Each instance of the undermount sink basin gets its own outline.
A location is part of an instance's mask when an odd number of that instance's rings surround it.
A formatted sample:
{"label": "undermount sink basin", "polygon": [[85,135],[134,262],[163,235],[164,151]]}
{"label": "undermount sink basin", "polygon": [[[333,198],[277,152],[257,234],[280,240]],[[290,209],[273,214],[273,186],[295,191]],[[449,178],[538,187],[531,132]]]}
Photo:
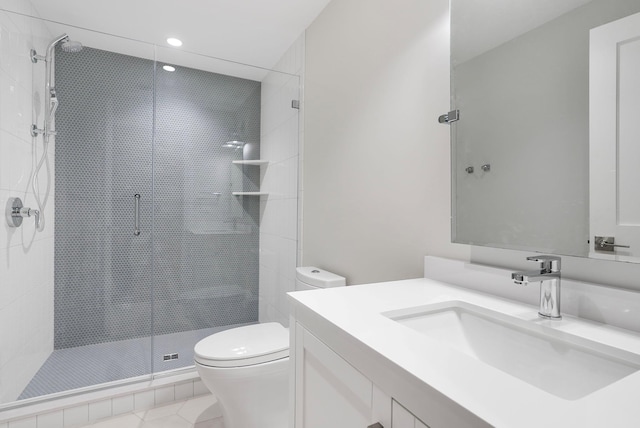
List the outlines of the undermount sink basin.
{"label": "undermount sink basin", "polygon": [[563,399],[576,400],[607,386],[639,370],[640,366],[640,356],[635,354],[562,332],[535,322],[522,320],[478,306],[458,301],[450,301],[441,303],[383,313],[387,317],[430,338],[519,379],[529,384]]}

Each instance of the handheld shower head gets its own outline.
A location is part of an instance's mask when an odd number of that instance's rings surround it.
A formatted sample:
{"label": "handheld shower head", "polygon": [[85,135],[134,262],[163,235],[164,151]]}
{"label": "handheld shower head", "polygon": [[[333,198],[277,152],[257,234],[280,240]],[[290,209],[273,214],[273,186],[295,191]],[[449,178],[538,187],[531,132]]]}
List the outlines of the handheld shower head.
{"label": "handheld shower head", "polygon": [[56,131],[52,129],[53,125],[53,120],[59,103],[53,83],[53,63],[55,60],[55,48],[59,43],[62,51],[71,53],[78,52],[83,48],[82,43],[71,41],[67,34],[62,34],[51,41],[47,48],[45,56],[38,55],[34,49],[30,50],[31,62],[36,63],[41,60],[46,61],[45,79],[45,102],[47,106],[44,113],[44,122],[43,129],[39,130],[36,125],[32,125],[32,134],[34,137],[41,133],[43,134],[43,142],[44,148],[43,153],[36,165],[31,178],[31,185],[33,193],[37,202],[40,214],[36,223],[36,229],[40,231],[44,230],[44,213],[49,193],[50,185],[50,180],[47,180],[47,185],[45,194],[43,199],[40,198],[40,188],[38,184],[38,174],[44,163],[47,167],[47,171],[49,171],[49,164],[47,155],[50,136],[55,135]]}

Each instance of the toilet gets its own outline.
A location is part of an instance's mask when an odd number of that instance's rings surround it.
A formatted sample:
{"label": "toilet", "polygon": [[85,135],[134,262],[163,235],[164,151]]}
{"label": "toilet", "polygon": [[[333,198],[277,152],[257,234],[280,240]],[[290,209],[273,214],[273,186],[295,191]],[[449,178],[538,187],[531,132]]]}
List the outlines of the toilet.
{"label": "toilet", "polygon": [[[282,428],[288,425],[289,330],[278,323],[270,322],[239,327],[220,332],[204,338],[195,345],[195,365],[204,384],[217,398],[221,408],[226,428]],[[296,271],[296,291],[346,286],[345,278],[314,267],[298,267]]]}

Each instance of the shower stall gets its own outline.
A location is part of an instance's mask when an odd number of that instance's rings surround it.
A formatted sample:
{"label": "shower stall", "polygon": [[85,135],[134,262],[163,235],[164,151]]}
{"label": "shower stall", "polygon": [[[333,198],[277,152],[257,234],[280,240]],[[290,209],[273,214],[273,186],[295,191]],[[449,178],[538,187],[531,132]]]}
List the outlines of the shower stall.
{"label": "shower stall", "polygon": [[[295,74],[257,68],[170,48],[153,45],[35,18],[33,10],[21,13],[0,10],[0,36],[11,41],[9,46],[0,46],[2,95],[10,94],[0,114],[0,197],[7,206],[7,219],[21,217],[19,228],[7,221],[2,230],[0,256],[0,409],[70,393],[149,379],[160,373],[189,371],[193,365],[193,345],[200,339],[223,329],[284,317],[270,306],[283,307],[269,291],[261,290],[263,277],[283,265],[270,245],[276,232],[261,231],[261,222],[285,196],[272,195],[273,203],[263,194],[266,187],[278,188],[278,180],[295,180],[293,195],[297,199],[297,155],[295,174],[272,179],[263,164],[265,152],[276,158],[283,147],[298,148],[297,110],[291,108],[291,101],[298,99],[299,78]],[[8,206],[19,197],[23,209]],[[297,201],[291,217],[288,221],[296,223]]]}

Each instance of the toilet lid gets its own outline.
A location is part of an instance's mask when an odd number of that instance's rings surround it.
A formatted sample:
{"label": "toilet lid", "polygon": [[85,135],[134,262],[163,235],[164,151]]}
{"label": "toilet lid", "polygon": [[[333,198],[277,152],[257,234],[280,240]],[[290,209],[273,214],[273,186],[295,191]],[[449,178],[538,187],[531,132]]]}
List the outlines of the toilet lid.
{"label": "toilet lid", "polygon": [[240,367],[262,363],[288,357],[289,353],[289,331],[278,323],[272,322],[238,327],[214,334],[203,339],[195,345],[195,361],[203,365],[215,367]]}

